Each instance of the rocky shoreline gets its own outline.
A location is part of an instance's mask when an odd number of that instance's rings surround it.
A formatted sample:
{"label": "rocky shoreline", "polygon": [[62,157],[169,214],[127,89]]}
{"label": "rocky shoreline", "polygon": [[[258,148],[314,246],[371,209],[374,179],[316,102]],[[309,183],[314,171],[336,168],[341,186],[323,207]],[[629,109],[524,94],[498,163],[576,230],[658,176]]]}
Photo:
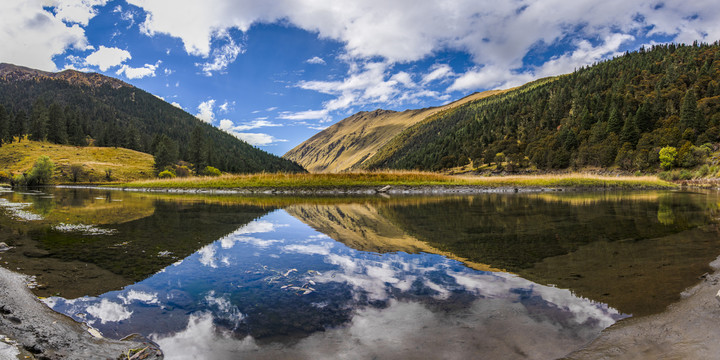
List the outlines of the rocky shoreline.
{"label": "rocky shoreline", "polygon": [[157,345],[145,339],[135,336],[120,340],[106,339],[96,330],[54,311],[41,302],[28,288],[27,280],[24,276],[0,267],[0,358],[34,359],[159,359],[163,359],[163,354]]}
{"label": "rocky shoreline", "polygon": [[[623,187],[585,187],[579,186],[557,187],[503,186],[499,187],[466,185],[433,185],[413,186],[401,185],[370,187],[350,187],[284,188],[259,187],[255,188],[228,188],[224,189],[210,188],[148,188],[91,186],[85,185],[78,186],[72,185],[58,185],[59,188],[82,188],[137,192],[224,195],[321,195],[325,196],[342,195],[373,195],[377,194],[400,195],[437,195],[497,193],[529,193],[575,191],[590,191],[623,190]],[[640,188],[635,188],[632,190],[656,190],[662,188],[648,186]]]}

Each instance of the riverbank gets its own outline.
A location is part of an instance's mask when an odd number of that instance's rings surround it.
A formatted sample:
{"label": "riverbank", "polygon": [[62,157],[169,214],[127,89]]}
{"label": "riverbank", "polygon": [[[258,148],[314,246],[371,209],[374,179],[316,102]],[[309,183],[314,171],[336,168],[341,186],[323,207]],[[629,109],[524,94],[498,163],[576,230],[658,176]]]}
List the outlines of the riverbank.
{"label": "riverbank", "polygon": [[720,256],[711,265],[715,273],[703,275],[701,282],[682,293],[682,300],[672,305],[663,313],[645,317],[624,319],[603,331],[599,337],[582,349],[569,355],[566,359],[705,359],[716,358],[720,351],[720,343],[716,340],[720,338],[720,300],[717,296],[720,285]]}
{"label": "riverbank", "polygon": [[[163,359],[162,351],[155,344],[142,340],[129,340],[119,341],[102,337],[97,331],[66,316],[52,310],[44,304],[29,290],[26,277],[0,267],[0,355],[7,357],[49,359],[88,359],[92,358],[123,359]],[[141,353],[136,357],[132,356]]]}
{"label": "riverbank", "polygon": [[104,186],[106,188],[127,190],[144,191],[236,194],[302,194],[315,195],[388,193],[389,194],[435,194],[537,191],[550,191],[566,189],[669,189],[678,186],[654,177],[615,177],[581,174],[551,175],[533,175],[486,177],[480,176],[451,176],[434,173],[414,172],[360,172],[358,173],[326,174],[298,174],[278,173],[274,174],[226,175],[218,177],[200,177],[146,180],[120,184]]}

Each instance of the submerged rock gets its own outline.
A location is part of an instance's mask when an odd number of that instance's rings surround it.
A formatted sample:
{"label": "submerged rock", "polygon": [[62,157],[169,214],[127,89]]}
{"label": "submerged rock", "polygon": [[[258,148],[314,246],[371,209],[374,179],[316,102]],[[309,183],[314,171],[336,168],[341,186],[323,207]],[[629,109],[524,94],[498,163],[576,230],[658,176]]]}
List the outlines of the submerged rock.
{"label": "submerged rock", "polygon": [[0,242],[0,252],[4,252],[11,249],[13,247],[8,246],[5,242]]}

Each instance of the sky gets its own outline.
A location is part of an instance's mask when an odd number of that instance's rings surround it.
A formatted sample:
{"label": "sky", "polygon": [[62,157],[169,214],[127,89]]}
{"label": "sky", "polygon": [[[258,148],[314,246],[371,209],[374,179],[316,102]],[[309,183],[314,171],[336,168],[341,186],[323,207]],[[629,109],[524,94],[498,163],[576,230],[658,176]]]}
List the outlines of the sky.
{"label": "sky", "polygon": [[68,68],[116,77],[149,92],[215,126],[269,152],[280,156],[321,130],[357,112],[379,109],[400,110],[439,106],[477,91],[512,87],[543,77],[561,74],[647,46],[662,43],[714,42],[720,39],[720,0],[600,0],[267,0],[1,0],[0,5],[0,61],[47,71],[60,71]]}

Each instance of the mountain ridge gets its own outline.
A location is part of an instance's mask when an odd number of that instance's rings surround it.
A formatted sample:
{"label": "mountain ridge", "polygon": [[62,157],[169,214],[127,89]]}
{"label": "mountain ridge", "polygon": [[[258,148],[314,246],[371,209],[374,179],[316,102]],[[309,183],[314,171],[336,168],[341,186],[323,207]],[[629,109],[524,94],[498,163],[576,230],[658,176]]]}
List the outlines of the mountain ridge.
{"label": "mountain ridge", "polygon": [[57,72],[48,72],[8,63],[0,63],[0,79],[6,81],[24,81],[42,79],[64,80],[73,85],[100,86],[108,84],[115,89],[122,87],[127,87],[134,88],[134,86],[118,79],[95,73],[86,73],[72,69],[67,69]]}
{"label": "mountain ridge", "polygon": [[502,93],[508,90],[491,90],[483,92],[474,93],[445,105],[420,109],[409,109],[401,112],[390,110],[361,111],[323,130],[286,153],[283,157],[296,162],[312,172],[341,172],[360,168],[366,160],[374,156],[378,150],[394,137],[411,126],[442,112],[459,106],[465,103]]}

